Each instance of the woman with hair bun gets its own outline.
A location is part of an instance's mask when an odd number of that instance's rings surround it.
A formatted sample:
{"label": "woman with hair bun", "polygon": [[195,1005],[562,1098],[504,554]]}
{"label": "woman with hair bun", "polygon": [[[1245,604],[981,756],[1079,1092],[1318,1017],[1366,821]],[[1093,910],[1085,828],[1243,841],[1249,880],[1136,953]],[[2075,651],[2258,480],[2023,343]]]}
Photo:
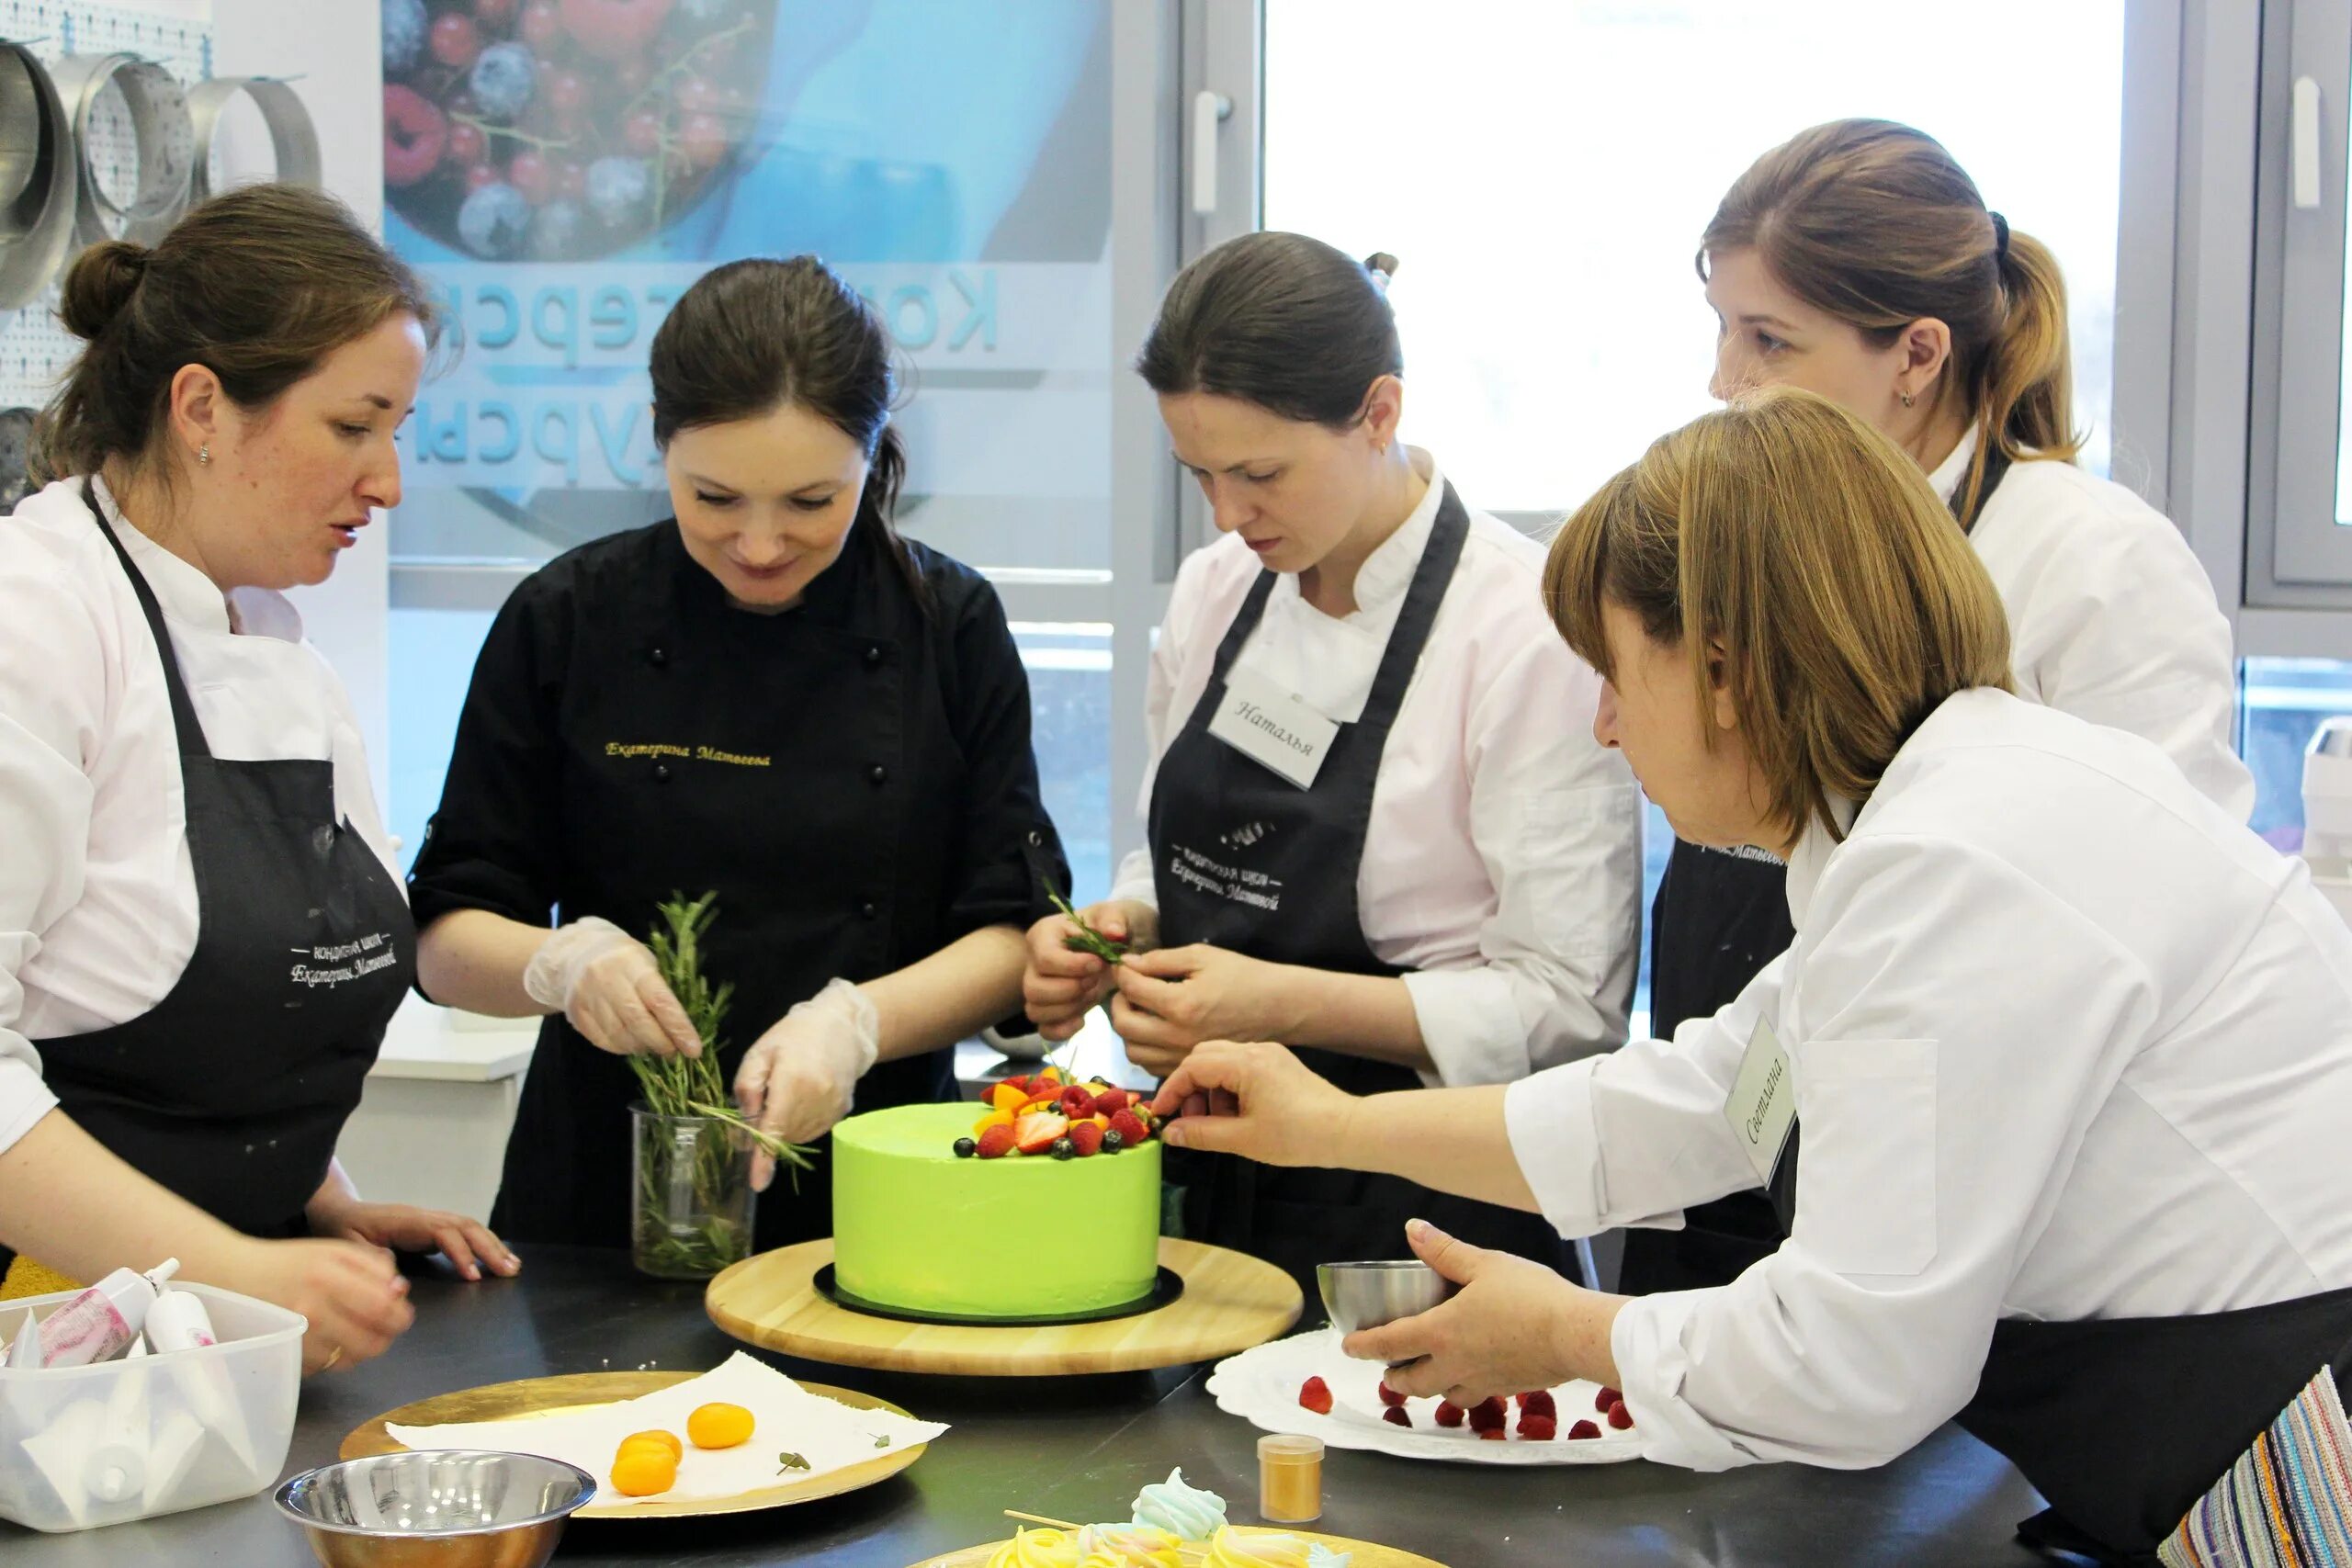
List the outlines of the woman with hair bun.
{"label": "woman with hair bun", "polygon": [[[1551,634],[1538,590],[1543,547],[1464,502],[1429,453],[1403,443],[1404,362],[1385,286],[1394,257],[1362,263],[1309,236],[1261,231],[1219,246],[1174,279],[1138,359],[1179,463],[1206,496],[1220,537],[1182,565],[1153,657],[1148,717],[1156,766],[1148,789],[1148,848],[1130,857],[1091,922],[1138,949],[1114,968],[1069,948],[1069,924],[1056,917],[1031,928],[1026,990],[1031,1015],[1050,1037],[1067,1036],[1101,1000],[1136,1065],[1165,1077],[1204,1040],[1281,1038],[1357,1092],[1510,1081],[1621,1043],[1634,976],[1638,926],[1638,819],[1630,774],[1589,732],[1600,682]],[[1408,1218],[1429,1215],[1498,1247],[1555,1261],[1559,1241],[1540,1222],[1376,1173],[1277,1170],[1238,1160],[1200,1163],[1169,1156],[1186,1235],[1250,1251],[1288,1269],[1313,1301],[1317,1262],[1403,1256]]]}
{"label": "woman with hair bun", "polygon": [[443,1249],[468,1278],[516,1268],[495,1236],[458,1216],[360,1201],[333,1155],[413,969],[415,941],[347,699],[280,591],[323,581],[372,515],[401,496],[394,432],[411,407],[435,334],[435,315],[417,279],[331,197],[262,184],[198,207],[152,250],[116,241],[85,252],[67,274],[61,313],[86,346],[37,432],[37,465],[49,482],[0,524],[0,1251],[15,1294],[178,1257],[181,1275],[287,1304],[310,1318],[305,1364],[316,1371],[383,1351],[413,1315],[387,1248]]}
{"label": "woman with hair bun", "polygon": [[[2022,696],[2154,741],[2199,790],[2243,822],[2253,810],[2253,780],[2233,749],[2236,683],[2231,634],[2205,572],[2177,527],[2133,492],[2078,466],[2064,284],[2052,252],[1987,207],[1968,174],[1929,136],[1888,120],[1849,119],[1815,126],[1761,156],[1725,194],[1703,235],[1696,264],[1719,326],[1715,396],[1765,384],[1796,386],[1833,400],[1884,433],[1923,469],[1992,578],[2010,619],[2014,685]],[[1652,1029],[1660,1038],[1724,1005],[1793,938],[1782,864],[1761,851],[1722,851],[1678,840],[1653,908]],[[1724,1283],[1770,1247],[1778,1233],[1761,1201],[1743,1196],[1689,1213],[1681,1230],[1640,1229],[1627,1235],[1623,1280],[1629,1291],[1672,1290]]]}

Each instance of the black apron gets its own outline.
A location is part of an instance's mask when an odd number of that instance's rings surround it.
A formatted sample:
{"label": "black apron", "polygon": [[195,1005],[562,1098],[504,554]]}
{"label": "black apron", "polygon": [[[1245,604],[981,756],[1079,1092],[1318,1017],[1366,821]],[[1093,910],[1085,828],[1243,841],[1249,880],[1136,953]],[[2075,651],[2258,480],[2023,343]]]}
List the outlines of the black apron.
{"label": "black apron", "polygon": [[[742,1055],[785,1013],[838,976],[862,982],[900,967],[902,952],[943,946],[944,933],[893,926],[930,920],[940,897],[907,896],[926,867],[949,865],[956,825],[909,812],[909,648],[899,623],[865,608],[874,565],[865,550],[850,549],[812,585],[801,606],[771,617],[730,607],[718,581],[686,556],[670,525],[654,556],[673,588],[621,613],[605,649],[578,650],[560,723],[565,747],[561,920],[599,915],[642,939],[673,893],[718,893],[715,920],[703,946],[706,973],[736,987],[722,1029],[721,1070],[729,1088]],[[630,1243],[630,1105],[642,1097],[628,1059],[595,1048],[557,1013],[545,1020],[507,1147],[492,1226],[509,1239],[621,1248]],[[761,1251],[831,1235],[830,1135],[805,1173],[782,1168],[757,1205],[753,1242]],[[877,1063],[855,1086],[854,1112],[955,1097],[952,1051]],[[742,761],[606,750],[673,738]]]}
{"label": "black apron", "polygon": [[[1681,1023],[1727,1007],[1767,964],[1792,946],[1795,935],[1785,897],[1786,867],[1772,857],[1694,845],[1677,838],[1653,902],[1650,953],[1651,1036],[1668,1041]],[[1783,1232],[1761,1193],[1745,1190],[1686,1210],[1680,1231],[1635,1228],[1625,1231],[1618,1289],[1628,1294],[1717,1287],[1729,1282],[1778,1247]],[[1962,517],[1958,489],[1950,504],[1966,533],[2010,468],[2010,459],[1996,449],[1988,456],[1974,513]]]}
{"label": "black apron", "polygon": [[[1381,754],[1467,538],[1469,517],[1449,483],[1359,720],[1340,726],[1311,788],[1301,789],[1209,733],[1232,663],[1261,620],[1277,574],[1261,570],[1219,646],[1206,690],[1159,765],[1148,818],[1163,944],[1210,943],[1267,961],[1342,973],[1392,976],[1404,973],[1374,954],[1363,933],[1356,890]],[[1417,1216],[1465,1241],[1557,1265],[1560,1238],[1541,1217],[1428,1190],[1389,1174],[1265,1167],[1240,1158],[1170,1148],[1163,1156],[1168,1181],[1180,1190],[1184,1235],[1264,1258],[1296,1278],[1308,1302],[1319,1300],[1314,1268],[1324,1261],[1410,1257],[1403,1225]],[[1300,1060],[1351,1094],[1422,1089],[1414,1070],[1336,1052],[1301,1048]],[[1250,891],[1276,898],[1275,909],[1226,896],[1248,875]],[[1202,861],[1219,868],[1214,891],[1196,886]]]}
{"label": "black apron", "polygon": [[197,945],[174,987],[144,1016],[87,1033],[36,1042],[48,1084],[67,1114],[123,1161],[239,1230],[272,1239],[305,1233],[304,1207],[319,1189],[391,1017],[413,976],[414,931],[398,883],[335,808],[332,760],[223,761],[212,757],[180,671],[157,601],[85,483],[83,495],[130,581],[162,660],[180,757],[187,840],[198,898]]}
{"label": "black apron", "polygon": [[[2111,1563],[2150,1563],[2158,1546],[2323,1368],[2334,1370],[2340,1392],[2352,1391],[2352,1288],[2276,1303],[2209,1314],[2064,1322],[2006,1319],[1996,1325],[1975,1394],[1955,1418],[1959,1426],[2011,1461],[2051,1506],[2018,1527],[2027,1543]],[[1801,1125],[1793,1122],[1764,1200],[1778,1226],[1794,1229]]]}

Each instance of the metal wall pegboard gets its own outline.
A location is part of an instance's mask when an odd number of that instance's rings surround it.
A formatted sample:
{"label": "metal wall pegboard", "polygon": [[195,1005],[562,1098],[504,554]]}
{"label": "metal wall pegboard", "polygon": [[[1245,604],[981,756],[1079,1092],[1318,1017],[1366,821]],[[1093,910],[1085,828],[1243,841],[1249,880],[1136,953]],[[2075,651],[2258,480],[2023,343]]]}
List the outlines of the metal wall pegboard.
{"label": "metal wall pegboard", "polygon": [[[213,30],[211,24],[149,13],[134,4],[104,4],[90,0],[0,0],[0,38],[22,43],[40,61],[51,64],[70,54],[129,53],[163,66],[186,87],[212,76]],[[56,319],[57,286],[53,283],[40,303],[0,315],[0,406],[39,407],[46,401],[82,345]],[[94,172],[110,197],[126,198],[137,183],[128,110],[119,92],[108,90],[95,99],[88,138]]]}

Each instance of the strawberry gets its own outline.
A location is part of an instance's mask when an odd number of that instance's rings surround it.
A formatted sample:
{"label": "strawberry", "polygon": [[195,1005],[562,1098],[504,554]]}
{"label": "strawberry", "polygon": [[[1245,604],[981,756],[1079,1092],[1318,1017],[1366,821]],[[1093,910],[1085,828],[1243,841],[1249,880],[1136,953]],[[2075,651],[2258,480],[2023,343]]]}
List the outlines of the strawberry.
{"label": "strawberry", "polygon": [[1612,1406],[1623,1402],[1623,1395],[1619,1391],[1613,1388],[1602,1386],[1596,1396],[1595,1409],[1604,1414]]}
{"label": "strawberry", "polygon": [[977,1152],[979,1158],[996,1158],[1012,1152],[1015,1142],[1014,1130],[1010,1124],[999,1123],[985,1130],[978,1138]]}
{"label": "strawberry", "polygon": [[1316,1376],[1305,1381],[1299,1394],[1299,1403],[1301,1406],[1317,1414],[1329,1415],[1333,1407],[1333,1399],[1327,1383],[1321,1377]]}
{"label": "strawberry", "polygon": [[1147,1141],[1150,1135],[1148,1126],[1132,1110],[1122,1110],[1112,1117],[1111,1130],[1120,1134],[1124,1147],[1135,1147]]}
{"label": "strawberry", "polygon": [[1068,1129],[1068,1122],[1059,1115],[1039,1112],[1025,1115],[1013,1125],[1014,1142],[1023,1155],[1039,1155],[1050,1151],[1057,1141],[1064,1136]]}
{"label": "strawberry", "polygon": [[1532,1440],[1554,1440],[1557,1431],[1556,1420],[1552,1416],[1523,1415],[1517,1428],[1521,1438]]}
{"label": "strawberry", "polygon": [[1600,1428],[1590,1419],[1580,1419],[1572,1426],[1568,1433],[1569,1439],[1579,1440],[1599,1438],[1601,1435]]}
{"label": "strawberry", "polygon": [[1467,1411],[1467,1419],[1472,1428],[1484,1432],[1489,1430],[1500,1432],[1508,1422],[1508,1407],[1500,1397],[1491,1397]]}
{"label": "strawberry", "polygon": [[1383,1420],[1388,1424],[1409,1428],[1412,1424],[1407,1412],[1402,1406],[1391,1405],[1384,1410]]}
{"label": "strawberry", "polygon": [[1442,1400],[1435,1414],[1436,1424],[1441,1427],[1457,1428],[1464,1425],[1465,1410],[1448,1400]]}
{"label": "strawberry", "polygon": [[1093,1155],[1101,1148],[1104,1134],[1091,1120],[1075,1123],[1070,1127],[1068,1135],[1074,1147],[1076,1156],[1080,1157]]}
{"label": "strawberry", "polygon": [[1481,1440],[1507,1440],[1507,1433],[1499,1427],[1478,1429],[1477,1435]]}
{"label": "strawberry", "polygon": [[1540,1390],[1521,1394],[1517,1399],[1524,1416],[1556,1418],[1556,1405],[1553,1394],[1548,1391]]}
{"label": "strawberry", "polygon": [[1620,1430],[1630,1429],[1635,1424],[1629,1409],[1622,1401],[1611,1407],[1607,1415],[1607,1423],[1612,1428]]}
{"label": "strawberry", "polygon": [[1138,1103],[1141,1097],[1132,1091],[1113,1088],[1105,1088],[1094,1093],[1094,1108],[1097,1112],[1108,1115]]}
{"label": "strawberry", "polygon": [[1013,1076],[999,1080],[1001,1084],[1011,1087],[1019,1092],[1024,1100],[1038,1091],[1034,1079],[1027,1076]]}
{"label": "strawberry", "polygon": [[1380,1402],[1384,1406],[1399,1407],[1407,1404],[1408,1396],[1382,1382],[1377,1386]]}
{"label": "strawberry", "polygon": [[1083,1120],[1094,1114],[1095,1103],[1093,1097],[1084,1086],[1073,1085],[1063,1090],[1059,1098],[1060,1112],[1073,1122]]}

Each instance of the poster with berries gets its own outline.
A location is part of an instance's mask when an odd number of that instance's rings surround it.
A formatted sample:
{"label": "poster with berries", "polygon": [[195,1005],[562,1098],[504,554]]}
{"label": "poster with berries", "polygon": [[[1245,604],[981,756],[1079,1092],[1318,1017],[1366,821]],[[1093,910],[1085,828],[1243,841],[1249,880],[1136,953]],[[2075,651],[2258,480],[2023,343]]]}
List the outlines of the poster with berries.
{"label": "poster with berries", "polygon": [[395,558],[541,558],[582,538],[667,514],[643,367],[667,307],[708,267],[745,255],[815,253],[840,269],[881,312],[899,352],[912,531],[967,558],[1003,558],[954,528],[1042,529],[1038,548],[1069,550],[1051,535],[1057,507],[1100,533],[1108,494],[1109,268],[1109,0],[382,0],[387,237],[428,279],[462,344],[454,366],[428,383],[404,436],[410,501],[393,519]]}
{"label": "poster with berries", "polygon": [[1636,1415],[1618,1390],[1582,1381],[1498,1396],[1465,1409],[1438,1398],[1409,1398],[1386,1388],[1378,1363],[1350,1359],[1340,1348],[1341,1335],[1328,1327],[1260,1346],[1218,1363],[1205,1386],[1221,1408],[1271,1432],[1315,1436],[1331,1447],[1367,1450],[1408,1458],[1515,1466],[1611,1463],[1640,1458],[1643,1446]]}

